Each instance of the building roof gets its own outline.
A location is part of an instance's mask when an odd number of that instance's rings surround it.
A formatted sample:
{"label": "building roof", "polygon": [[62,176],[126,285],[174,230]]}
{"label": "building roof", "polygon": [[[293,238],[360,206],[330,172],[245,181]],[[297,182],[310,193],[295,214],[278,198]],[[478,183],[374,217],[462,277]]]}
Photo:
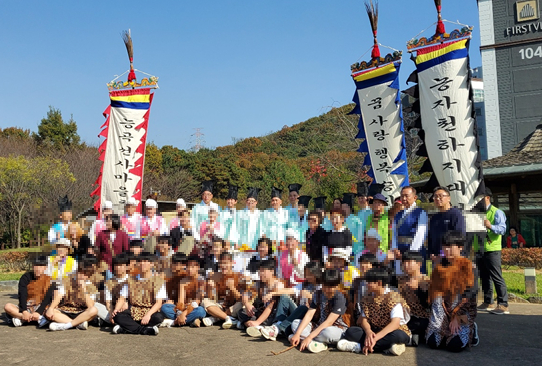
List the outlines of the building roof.
{"label": "building roof", "polygon": [[505,155],[484,161],[482,166],[485,168],[495,168],[533,164],[542,164],[542,124],[539,124],[535,130],[509,152]]}

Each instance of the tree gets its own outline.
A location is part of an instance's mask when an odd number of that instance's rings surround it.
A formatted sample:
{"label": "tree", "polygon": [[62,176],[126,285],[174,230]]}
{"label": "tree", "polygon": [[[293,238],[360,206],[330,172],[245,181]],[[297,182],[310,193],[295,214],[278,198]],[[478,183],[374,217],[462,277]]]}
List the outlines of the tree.
{"label": "tree", "polygon": [[38,133],[34,133],[33,136],[36,142],[43,145],[55,148],[55,149],[64,150],[70,147],[78,147],[81,139],[77,133],[77,125],[72,116],[68,122],[64,122],[60,110],[49,105],[49,110],[47,113],[47,117],[42,119],[40,124],[38,126]]}
{"label": "tree", "polygon": [[15,236],[18,249],[21,245],[21,235],[23,222],[30,210],[40,205],[43,200],[42,195],[52,187],[56,187],[64,185],[68,182],[74,180],[73,175],[69,172],[68,165],[60,160],[43,157],[28,159],[22,156],[15,157],[12,156],[5,158],[0,157],[0,201],[2,209],[2,214],[7,220],[12,228],[12,243]]}

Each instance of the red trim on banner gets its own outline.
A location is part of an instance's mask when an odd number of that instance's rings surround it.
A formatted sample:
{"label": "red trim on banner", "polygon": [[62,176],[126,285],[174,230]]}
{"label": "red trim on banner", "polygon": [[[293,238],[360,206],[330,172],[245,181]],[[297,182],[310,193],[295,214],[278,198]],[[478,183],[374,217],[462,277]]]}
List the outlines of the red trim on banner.
{"label": "red trim on banner", "polygon": [[452,42],[438,44],[433,46],[430,46],[422,48],[416,50],[416,54],[419,55],[421,55],[440,50],[441,49],[449,46],[455,43],[462,41],[463,40],[460,40]]}
{"label": "red trim on banner", "polygon": [[114,97],[117,96],[123,96],[142,95],[146,95],[150,94],[151,96],[151,103],[152,101],[152,94],[150,93],[151,89],[149,88],[146,88],[142,89],[135,89],[121,90],[113,91],[109,94]]}

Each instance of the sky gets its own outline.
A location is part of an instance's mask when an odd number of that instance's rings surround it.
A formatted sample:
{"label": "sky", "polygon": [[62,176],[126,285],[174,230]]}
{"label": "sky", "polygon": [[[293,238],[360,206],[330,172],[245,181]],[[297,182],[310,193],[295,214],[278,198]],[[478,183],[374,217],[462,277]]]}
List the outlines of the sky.
{"label": "sky", "polygon": [[[0,17],[0,64],[4,86],[0,92],[0,128],[15,126],[34,131],[51,106],[60,110],[67,121],[72,115],[83,141],[97,146],[101,140],[98,135],[104,120],[102,113],[109,103],[106,83],[129,69],[129,61],[121,36],[123,30],[131,29],[134,46],[134,68],[159,77],[159,86],[151,108],[148,139],[159,146],[170,145],[186,150],[194,145],[195,128],[201,128],[205,147],[211,148],[231,144],[234,139],[263,135],[306,120],[351,101],[355,87],[350,75],[350,64],[369,59],[372,35],[363,0],[286,0],[128,1],[25,1],[7,0],[2,2]],[[426,36],[432,35],[437,17],[433,0],[380,0],[378,38],[381,44],[404,51],[400,78],[402,87],[415,66],[406,51],[406,42],[427,28]],[[474,26],[474,32],[470,47],[471,67],[481,66],[479,25],[477,3],[473,0],[443,0],[442,18]],[[447,31],[461,26],[445,23]]]}

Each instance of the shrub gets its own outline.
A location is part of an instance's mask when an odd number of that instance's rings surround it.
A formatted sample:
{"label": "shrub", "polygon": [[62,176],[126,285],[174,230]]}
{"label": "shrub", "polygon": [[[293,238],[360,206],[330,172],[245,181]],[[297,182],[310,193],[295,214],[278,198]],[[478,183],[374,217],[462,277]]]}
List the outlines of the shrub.
{"label": "shrub", "polygon": [[507,266],[533,267],[537,269],[542,269],[542,248],[520,248],[516,249],[508,248],[502,248],[502,265]]}
{"label": "shrub", "polygon": [[29,252],[21,251],[14,251],[12,252],[0,253],[0,270],[8,272],[18,272],[27,270],[31,268],[31,260]]}

